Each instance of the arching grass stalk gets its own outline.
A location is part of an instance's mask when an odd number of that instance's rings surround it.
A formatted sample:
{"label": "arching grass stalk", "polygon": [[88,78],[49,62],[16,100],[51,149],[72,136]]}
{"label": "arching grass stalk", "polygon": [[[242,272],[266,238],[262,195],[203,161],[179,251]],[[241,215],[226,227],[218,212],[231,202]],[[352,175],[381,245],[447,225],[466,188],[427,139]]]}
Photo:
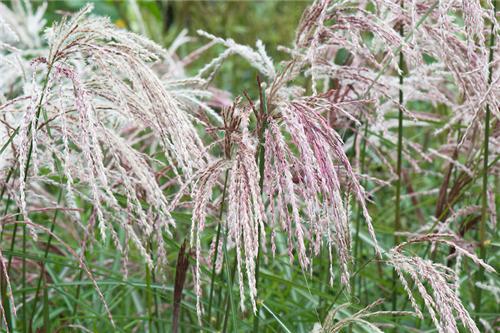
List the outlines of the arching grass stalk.
{"label": "arching grass stalk", "polygon": [[[500,157],[496,157],[494,160],[489,163],[486,169],[480,170],[471,179],[463,189],[460,194],[455,197],[449,202],[447,204],[440,215],[435,219],[435,221],[429,229],[427,233],[430,234],[434,232],[440,221],[442,221],[449,212],[454,205],[468,192],[470,188],[475,182],[478,179],[484,175],[485,171],[497,163],[500,159]],[[428,243],[420,257],[425,259],[429,253],[431,248],[432,243]],[[422,324],[422,320],[418,319],[416,326],[419,330]],[[410,300],[406,297],[404,305],[400,308],[405,308]],[[413,281],[410,286],[410,290],[415,287],[415,283]],[[423,298],[420,302],[420,308],[425,304]]]}
{"label": "arching grass stalk", "polygon": [[[403,110],[404,96],[403,91],[404,75],[403,71],[404,61],[403,51],[400,48],[399,53],[399,106],[398,117],[398,131],[397,154],[397,174],[395,206],[394,235],[394,247],[399,243],[399,238],[397,234],[401,228],[401,193],[402,171],[402,158],[403,124]],[[398,294],[396,289],[398,278],[396,269],[393,269],[392,280],[393,284],[392,289],[393,289],[392,300],[392,311],[396,311],[397,303],[397,296]],[[404,31],[403,22],[399,22],[399,33],[402,38],[404,35]],[[401,9],[404,10],[404,1],[401,0]]]}
{"label": "arching grass stalk", "polygon": [[[267,103],[265,91],[266,87],[265,83],[260,84],[260,79],[258,78],[260,97],[260,111],[261,113],[258,119],[259,126],[258,127],[259,144],[257,154],[257,161],[259,168],[259,186],[262,194],[263,189],[265,165],[265,131],[267,127],[267,116],[268,112],[267,107]],[[258,244],[259,248],[258,251],[256,265],[255,286],[258,293],[259,272],[260,262],[260,255],[261,231],[259,225],[258,234]],[[256,311],[254,318],[253,329],[255,333],[259,333],[259,316],[260,306],[257,298]]]}
{"label": "arching grass stalk", "polygon": [[[43,86],[39,101],[37,105],[37,110],[35,114],[35,124],[34,128],[36,129],[38,125],[40,115],[42,108],[42,104],[48,85],[50,74],[53,66],[49,63],[47,73],[45,77]],[[32,153],[33,149],[33,143],[31,140],[28,152],[26,163],[24,167],[25,170],[24,181],[26,181],[29,169],[31,162]],[[6,185],[10,179],[14,172],[14,166],[12,166],[8,174],[3,188],[0,196],[0,200],[2,199],[5,191]],[[18,224],[16,223],[14,226],[13,237],[11,241],[10,252],[12,253],[14,247]],[[13,133],[6,144],[2,147],[1,152],[5,150],[8,145],[19,132],[19,126]],[[12,259],[12,255],[10,253],[8,261],[7,272],[11,270],[10,269]],[[31,123],[28,127],[27,134],[28,138],[31,134]],[[20,215],[20,211],[19,207],[16,216]],[[2,228],[2,236],[4,230]],[[7,208],[5,212],[7,212]]]}
{"label": "arching grass stalk", "polygon": [[[23,251],[22,272],[22,299],[23,309],[22,314],[23,326],[24,332],[27,327],[26,281],[26,244],[27,240],[26,229],[26,225],[23,223],[22,253]],[[52,68],[52,63],[47,63],[47,71],[38,103],[36,107],[35,120],[35,129],[37,128],[42,108],[43,101],[46,93]],[[9,301],[2,287],[1,296],[1,301],[6,315],[7,329],[12,330],[10,315],[10,308]],[[12,254],[15,246],[15,242],[17,234],[18,225],[17,222],[14,226],[10,247],[10,253],[8,257],[7,271],[2,274],[9,274],[12,261]],[[33,147],[33,143],[30,139],[30,145],[28,151],[26,163],[24,167],[25,171],[23,182],[26,182],[31,162]],[[0,194],[0,200],[2,200],[8,183],[15,171],[15,167],[13,164],[8,173]],[[17,127],[0,150],[1,155],[19,132],[20,127]],[[3,215],[7,214],[11,201],[9,195],[6,205]],[[32,127],[30,123],[27,130],[27,136],[32,135],[31,130]],[[16,220],[19,220],[21,211],[18,207],[16,214]],[[4,229],[2,228],[0,239],[3,239]]]}
{"label": "arching grass stalk", "polygon": [[[488,173],[489,147],[490,125],[491,110],[489,104],[487,104],[486,109],[484,129],[483,169],[482,182],[482,195],[481,218],[478,235],[480,248],[480,252],[479,257],[484,260],[486,257],[486,225],[488,213],[488,200],[487,196],[488,184]],[[493,56],[493,52],[496,34],[494,30],[495,25],[492,21],[491,26],[489,49],[488,85],[491,85],[493,72],[492,68]],[[482,290],[476,285],[474,296],[475,311],[479,315],[481,307]],[[479,269],[476,282],[481,282],[484,278],[484,267],[481,266]],[[498,1],[494,1],[494,17],[496,17],[497,7]],[[475,319],[478,321],[479,317]]]}

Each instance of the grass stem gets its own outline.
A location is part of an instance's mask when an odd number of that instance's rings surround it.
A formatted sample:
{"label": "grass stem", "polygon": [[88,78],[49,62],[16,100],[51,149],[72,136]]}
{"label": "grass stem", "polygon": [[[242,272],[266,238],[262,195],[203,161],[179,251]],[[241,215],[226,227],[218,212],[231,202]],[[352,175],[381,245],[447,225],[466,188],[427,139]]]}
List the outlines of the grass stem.
{"label": "grass stem", "polygon": [[[27,229],[26,224],[23,224],[22,229],[22,251],[23,255],[22,262],[22,314],[21,318],[22,322],[22,328],[23,332],[27,332],[28,325],[27,324],[27,303],[26,284],[27,280],[26,271],[26,257],[27,235]],[[47,89],[52,66],[49,64],[46,76],[45,77],[44,82],[39,101],[36,107],[35,118],[35,129],[37,128],[40,116],[42,110],[43,100]],[[30,143],[26,162],[24,166],[24,173],[23,182],[27,181],[33,150],[33,141],[30,139]],[[13,237],[10,245],[11,254],[14,249],[18,224],[16,223],[14,227]],[[24,218],[21,213],[21,209],[17,208],[16,221],[20,218]],[[12,256],[9,254],[7,273],[9,273],[12,261]],[[31,122],[27,130],[27,136],[34,135],[36,134],[31,132]]]}
{"label": "grass stem", "polygon": [[224,333],[227,331],[228,323],[229,313],[231,313],[232,322],[233,326],[233,330],[234,332],[237,328],[236,311],[236,307],[234,301],[234,297],[232,289],[233,285],[237,262],[235,257],[232,270],[229,269],[228,257],[227,250],[227,233],[223,245],[224,258],[226,275],[227,282],[228,296],[226,302],[226,310],[224,320],[223,328],[222,332]]}
{"label": "grass stem", "polygon": [[211,321],[211,314],[213,298],[214,286],[215,281],[216,265],[218,254],[218,246],[220,239],[222,219],[224,208],[224,204],[226,196],[228,179],[229,173],[229,168],[225,173],[224,180],[224,184],[221,201],[219,209],[219,219],[217,227],[217,231],[215,245],[215,249],[213,261],[212,265],[211,278],[209,297],[208,309],[207,314],[208,317],[207,320],[209,324]]}
{"label": "grass stem", "polygon": [[[354,239],[355,243],[354,250],[354,264],[353,271],[356,271],[358,262],[361,261],[358,259],[359,251],[360,253],[362,243],[359,236],[362,214],[362,209],[359,204],[357,208],[355,227],[355,235]],[[368,120],[366,120],[363,132],[361,139],[363,141],[361,149],[360,158],[360,173],[363,174],[365,173],[366,149],[366,143],[368,131]],[[355,297],[356,289],[356,282],[354,278],[351,285],[352,286],[351,293],[352,297]],[[361,184],[364,186],[364,182]],[[361,279],[361,277],[358,278]]]}
{"label": "grass stem", "polygon": [[[402,51],[400,48],[399,53],[399,95],[398,126],[397,156],[397,176],[395,202],[394,238],[394,247],[399,243],[399,238],[398,233],[401,229],[401,194],[402,172],[402,165],[403,127],[403,110],[404,96],[403,92],[404,74],[404,56]],[[398,294],[396,288],[398,279],[396,270],[393,268],[392,280],[393,284],[392,289],[393,289],[392,300],[392,310],[396,312],[397,304],[397,296]],[[399,22],[399,33],[401,37],[404,37],[404,31],[403,22]],[[401,0],[401,9],[404,10],[404,1]]]}
{"label": "grass stem", "polygon": [[[478,238],[480,249],[479,257],[484,260],[486,259],[486,225],[488,213],[488,171],[490,126],[490,120],[491,114],[490,105],[487,103],[484,124],[483,172],[482,179],[482,193],[481,218],[479,227]],[[495,41],[494,21],[493,23],[492,21],[489,46],[489,57],[488,78],[488,85],[491,85],[493,72],[492,68],[493,56],[493,52]],[[482,289],[476,286],[474,296],[475,311],[479,314],[481,310]],[[484,267],[480,266],[477,276],[476,282],[480,282],[484,280]],[[494,17],[496,17],[497,7],[498,1],[494,1]],[[477,317],[476,321],[479,321]]]}

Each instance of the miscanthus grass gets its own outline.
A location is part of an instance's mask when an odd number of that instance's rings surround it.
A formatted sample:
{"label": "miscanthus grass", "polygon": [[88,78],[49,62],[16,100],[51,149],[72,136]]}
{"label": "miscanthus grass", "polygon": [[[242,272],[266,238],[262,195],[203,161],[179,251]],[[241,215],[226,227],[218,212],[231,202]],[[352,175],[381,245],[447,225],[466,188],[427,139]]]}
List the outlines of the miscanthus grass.
{"label": "miscanthus grass", "polygon": [[[193,41],[182,31],[167,49],[148,39],[140,3],[130,2],[138,34],[118,28],[107,19],[93,15],[91,4],[47,27],[43,18],[48,5],[17,1],[0,5],[0,223],[0,312],[3,331],[26,332],[55,330],[176,332],[201,331],[368,332],[430,330],[441,332],[494,331],[498,324],[497,234],[499,118],[498,24],[495,1],[332,1],[313,1],[297,23],[294,41],[280,47],[257,40],[254,47],[201,30],[197,31],[198,48],[185,56],[182,45]],[[246,62],[254,78],[245,83],[248,90],[223,91],[214,86],[215,79],[236,57]],[[284,62],[271,58],[271,47],[284,55]],[[210,60],[205,52],[216,49],[219,54]]]}

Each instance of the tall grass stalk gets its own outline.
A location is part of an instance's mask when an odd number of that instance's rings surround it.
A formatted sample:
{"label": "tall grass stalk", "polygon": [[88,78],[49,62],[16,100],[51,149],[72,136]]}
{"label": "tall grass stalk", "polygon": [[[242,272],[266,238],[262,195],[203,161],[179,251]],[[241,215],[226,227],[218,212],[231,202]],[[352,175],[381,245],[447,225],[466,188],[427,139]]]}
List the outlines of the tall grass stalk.
{"label": "tall grass stalk", "polygon": [[237,329],[237,321],[236,317],[237,311],[236,307],[232,288],[234,280],[234,276],[236,269],[237,261],[234,257],[234,262],[232,270],[230,270],[229,265],[227,246],[227,232],[225,239],[223,243],[224,261],[226,275],[228,296],[226,300],[226,307],[222,332],[225,333],[227,330],[229,317],[231,317],[233,327],[233,331]]}
{"label": "tall grass stalk", "polygon": [[[44,79],[41,93],[36,109],[35,120],[35,124],[34,128],[37,129],[39,120],[42,109],[42,105],[48,86],[50,74],[51,74],[52,66],[49,62],[48,66],[47,73]],[[28,152],[26,163],[24,167],[24,177],[23,181],[26,182],[30,166],[33,149],[33,143],[31,140]],[[10,252],[12,253],[14,249],[15,245],[15,240],[17,232],[18,227],[18,223],[15,223],[10,248]],[[10,254],[8,260],[7,270],[7,274],[9,273],[12,261],[12,254]],[[12,166],[7,177],[5,185],[9,181],[10,177],[13,173],[15,166]],[[21,209],[17,208],[16,220],[18,220],[21,213]],[[9,143],[15,135],[19,132],[19,128],[14,132],[9,139]],[[28,138],[31,134],[31,123],[28,127]],[[25,241],[23,235],[23,244],[24,246]],[[24,223],[23,230],[24,232],[25,225]],[[23,254],[25,249],[23,246]],[[4,146],[8,145],[8,143]]]}
{"label": "tall grass stalk", "polygon": [[[83,269],[80,269],[77,281],[81,283],[77,283],[74,299],[75,299],[75,303],[73,307],[72,314],[73,317],[76,317],[78,312],[78,307],[80,302],[80,298],[82,282],[84,272]],[[90,211],[90,215],[87,223],[93,223],[87,228],[87,232],[92,232],[91,228],[95,227],[95,219],[98,218],[94,216],[94,209],[93,207]],[[81,257],[84,258],[86,257],[86,253],[87,247],[85,246],[82,250]],[[88,234],[85,234],[84,238],[83,239],[83,245],[84,243],[85,245],[88,240]]]}
{"label": "tall grass stalk", "polygon": [[[399,95],[398,126],[397,157],[397,176],[395,200],[394,238],[394,246],[397,246],[399,242],[399,238],[398,234],[401,228],[401,194],[402,172],[402,164],[403,160],[402,156],[403,136],[403,110],[404,96],[403,92],[404,74],[404,56],[401,49],[399,52]],[[397,305],[397,299],[398,293],[396,288],[398,279],[396,270],[393,269],[392,279],[393,283],[392,304],[392,311],[396,311]],[[402,20],[399,24],[399,33],[402,38],[404,35],[404,30],[403,23]],[[404,0],[401,0],[401,9],[404,10]]]}
{"label": "tall grass stalk", "polygon": [[[146,265],[145,269],[146,271],[146,282],[147,302],[149,322],[149,330],[151,333],[153,326],[156,327],[156,332],[160,333],[162,326],[160,318],[159,307],[159,303],[158,294],[154,288],[152,288],[152,284],[156,284],[155,270]],[[149,247],[153,263],[154,262],[153,249],[153,242],[151,238],[149,241]]]}
{"label": "tall grass stalk", "polygon": [[207,322],[211,324],[211,314],[213,299],[214,287],[216,275],[216,268],[217,258],[219,254],[218,251],[218,246],[220,239],[221,231],[222,219],[224,208],[224,204],[226,197],[228,180],[229,176],[229,169],[225,170],[224,183],[222,197],[219,209],[219,218],[217,228],[214,255],[212,266],[210,288],[208,305],[207,316]]}
{"label": "tall grass stalk", "polygon": [[26,290],[27,286],[26,263],[26,255],[27,229],[26,224],[23,224],[22,243],[22,252],[23,256],[22,261],[22,326],[23,332],[27,332],[28,325],[27,324],[27,297]]}
{"label": "tall grass stalk", "polygon": [[[45,332],[51,332],[50,325],[50,312],[49,295],[49,291],[46,278],[44,275],[43,280],[44,289],[43,292],[43,324]],[[32,323],[30,323],[30,329],[32,329]]]}
{"label": "tall grass stalk", "polygon": [[[37,283],[34,297],[33,302],[32,311],[30,319],[29,328],[30,333],[33,331],[33,323],[36,312],[39,297],[40,289],[43,283],[46,289],[45,272],[45,265],[46,265],[45,261],[47,258],[49,250],[51,246],[52,238],[53,240],[52,234],[54,231],[56,224],[57,217],[58,213],[58,210],[56,210],[53,217],[50,228],[51,233],[48,238],[46,246],[44,251],[43,260],[45,260],[41,262],[41,268]],[[60,188],[58,196],[58,204],[61,200],[63,190]],[[45,291],[44,292],[44,298],[45,296]]]}
{"label": "tall grass stalk", "polygon": [[[356,271],[358,264],[360,261],[359,255],[361,251],[362,243],[360,239],[360,230],[362,214],[362,209],[358,203],[356,216],[355,229],[355,237],[354,239],[355,243],[353,256],[354,258],[354,267],[353,271]],[[361,151],[360,156],[360,173],[363,174],[365,173],[366,151],[366,144],[368,132],[368,119],[367,119],[364,126],[363,132],[363,136],[361,137],[362,143]],[[354,277],[351,286],[351,293],[352,297],[356,297],[356,280]],[[361,275],[358,279],[361,285]],[[363,181],[361,186],[365,186],[365,182]]]}
{"label": "tall grass stalk", "polygon": [[[487,103],[486,108],[484,124],[483,169],[482,182],[482,193],[481,218],[479,227],[478,238],[480,249],[479,257],[484,260],[486,257],[486,227],[488,212],[488,172],[490,129],[490,120],[491,114],[490,105]],[[491,25],[489,49],[488,85],[490,86],[492,83],[493,70],[492,66],[496,36],[494,21]],[[477,314],[476,321],[479,321],[479,314],[481,310],[482,289],[476,286],[474,303],[475,305],[475,310]],[[481,266],[477,275],[477,282],[482,282],[484,279],[485,268]],[[494,1],[494,19],[496,16],[498,1]]]}
{"label": "tall grass stalk", "polygon": [[[32,312],[29,323],[29,332],[31,333],[33,330],[33,322],[36,312],[36,306],[37,308],[39,294],[42,283],[42,279],[45,287],[46,286],[45,275],[44,277],[46,261],[51,244],[53,239],[53,235],[56,224],[57,216],[58,218],[59,209],[56,207],[50,227],[50,232],[44,252],[43,259],[41,263],[42,268],[39,276],[37,284],[33,301]],[[58,173],[61,186],[58,191],[57,204],[59,206],[62,200],[63,194],[64,191],[62,187],[63,179],[63,174],[62,167],[60,161],[57,156],[53,152],[52,157],[54,162],[54,166]],[[50,139],[53,139],[48,121],[47,113],[43,110],[43,116],[46,123],[47,133]],[[44,291],[44,297],[47,295]]]}
{"label": "tall grass stalk", "polygon": [[[357,270],[358,263],[361,261],[361,257],[357,258],[362,249],[362,245],[360,237],[360,232],[362,213],[362,208],[360,204],[358,204],[357,209],[355,227],[354,248],[353,259],[354,257],[353,271]],[[363,136],[361,137],[362,143],[361,151],[360,156],[360,172],[362,175],[365,173],[366,149],[366,144],[368,132],[368,120],[366,120],[363,131]],[[356,285],[359,280],[360,290],[361,288],[362,280],[362,276],[353,275],[351,285],[351,298],[356,299],[356,291],[357,293]],[[352,332],[353,326],[352,323],[349,327],[349,332]],[[361,184],[364,188],[366,182],[362,181]]]}
{"label": "tall grass stalk", "polygon": [[[21,316],[23,332],[27,332],[28,327],[27,322],[27,289],[26,262],[27,230],[26,223],[23,223],[22,230],[22,252],[23,256],[22,261],[22,316]],[[35,124],[34,129],[37,129],[40,118],[43,102],[47,88],[52,67],[52,66],[49,62],[47,72],[44,81],[41,94],[36,107],[35,120]],[[24,167],[24,174],[23,181],[26,182],[28,177],[33,150],[33,141],[30,141],[29,149],[28,150],[26,163]],[[17,232],[18,223],[15,223],[10,248],[11,253],[13,252],[15,245],[15,240]],[[24,217],[22,216],[20,206],[17,210],[16,219],[18,222],[21,217],[24,221]],[[12,262],[12,254],[9,256],[6,275],[9,273]],[[30,123],[27,136],[34,135],[36,134],[31,132],[31,121]],[[19,131],[15,131],[10,138],[12,138]],[[14,166],[10,167],[14,169]],[[9,171],[9,177],[11,174]]]}

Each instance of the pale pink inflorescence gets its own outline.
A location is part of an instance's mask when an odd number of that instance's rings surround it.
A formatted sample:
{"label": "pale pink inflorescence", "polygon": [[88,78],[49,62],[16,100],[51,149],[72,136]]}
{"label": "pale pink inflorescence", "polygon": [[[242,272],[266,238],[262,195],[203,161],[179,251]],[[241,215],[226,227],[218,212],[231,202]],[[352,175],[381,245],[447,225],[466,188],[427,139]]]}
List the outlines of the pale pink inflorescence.
{"label": "pale pink inflorescence", "polygon": [[[425,128],[435,123],[426,120],[443,120],[443,125],[438,127],[437,133],[442,133],[457,125],[466,124],[467,128],[455,145],[467,146],[473,144],[475,149],[480,148],[477,132],[482,130],[486,104],[490,106],[492,116],[498,119],[498,86],[498,52],[494,52],[493,62],[489,63],[487,41],[484,36],[490,32],[485,22],[494,22],[494,31],[498,31],[498,21],[493,17],[492,2],[488,1],[482,7],[479,1],[405,1],[402,8],[402,1],[376,1],[376,10],[368,12],[362,8],[372,1],[358,1],[355,7],[343,2],[318,1],[306,11],[297,32],[295,49],[284,49],[307,68],[306,74],[311,76],[314,84],[326,91],[337,80],[339,89],[344,91],[345,97],[355,99],[361,96],[371,101],[372,108],[357,109],[350,117],[369,120],[371,130],[381,134],[385,139],[395,143],[397,139],[392,129],[397,127],[397,121],[388,120],[386,115],[400,107],[410,121],[410,125]],[[447,160],[451,155],[425,152],[420,146],[404,139],[403,157],[416,171],[420,171],[420,164],[437,157]],[[409,102],[423,100],[435,105],[444,104],[454,111],[448,118],[436,115],[426,119],[424,112],[416,112],[408,108]],[[332,61],[341,49],[348,54],[345,62],[340,64]],[[399,50],[403,53],[406,68],[401,69],[397,62]],[[367,139],[370,145],[379,146],[379,141],[375,135]],[[404,71],[404,84],[400,87],[396,73]],[[398,99],[399,88],[403,92],[405,104],[399,106]],[[494,146],[499,134],[491,135],[490,147]],[[455,19],[455,15],[464,15],[464,25]],[[363,36],[368,32],[373,36],[368,44]],[[394,152],[377,152],[382,159]],[[403,24],[403,36],[398,35],[399,24]],[[488,80],[489,66],[492,70],[491,84]],[[433,62],[424,62],[424,58],[432,58]],[[346,124],[337,120],[338,125]],[[358,135],[363,135],[362,131],[358,131]],[[498,40],[498,33],[493,35]],[[341,119],[347,116],[339,115]]]}
{"label": "pale pink inflorescence", "polygon": [[[252,308],[256,309],[255,297],[257,292],[255,278],[256,261],[259,249],[259,238],[265,245],[265,215],[259,183],[259,171],[255,161],[256,149],[256,142],[249,135],[248,126],[249,108],[241,109],[236,106],[232,108],[231,119],[226,119],[226,125],[234,119],[239,127],[226,132],[228,136],[227,145],[236,147],[234,157],[214,161],[193,178],[193,182],[191,195],[194,200],[190,242],[196,250],[195,286],[197,297],[197,309],[199,317],[203,311],[200,300],[202,291],[200,263],[202,259],[201,248],[201,235],[205,228],[208,207],[213,191],[222,175],[229,172],[229,178],[227,186],[227,213],[221,222],[223,233],[228,235],[225,241],[230,246],[235,248],[237,261],[237,268],[240,290],[241,308],[245,307],[244,275],[248,283],[248,287]],[[217,259],[219,268],[222,260],[221,248],[223,240],[221,239],[218,245],[213,242],[213,249],[217,248],[218,255]]]}
{"label": "pale pink inflorescence", "polygon": [[246,276],[248,282],[249,294],[253,309],[256,310],[255,299],[257,292],[255,278],[255,267],[260,245],[259,242],[260,238],[264,247],[265,245],[264,209],[259,184],[259,170],[255,162],[256,150],[256,142],[250,139],[246,126],[248,121],[248,113],[242,115],[242,123],[243,129],[241,139],[237,144],[238,145],[237,152],[230,170],[230,180],[228,188],[228,212],[226,218],[226,224],[229,240],[234,243],[236,249],[238,274],[240,283],[241,307],[244,308],[244,301],[243,276],[242,267],[245,266]]}
{"label": "pale pink inflorescence", "polygon": [[[379,251],[371,221],[365,202],[365,193],[344,151],[344,144],[336,131],[329,126],[322,114],[333,110],[343,112],[351,107],[356,108],[359,100],[340,100],[337,104],[329,99],[331,95],[302,98],[300,89],[286,83],[298,74],[297,68],[291,65],[281,74],[277,76],[262,47],[257,46],[257,51],[235,44],[233,40],[226,41],[200,31],[203,35],[225,45],[230,53],[239,53],[272,82],[269,89],[262,85],[268,98],[268,114],[260,115],[264,141],[264,153],[263,175],[259,173],[256,144],[259,128],[254,131],[249,129],[247,108],[242,107],[240,113],[239,135],[230,132],[230,141],[235,145],[230,158],[232,166],[229,170],[228,201],[227,213],[221,222],[228,234],[228,245],[235,247],[242,308],[244,304],[244,279],[248,280],[248,291],[252,305],[255,311],[255,268],[258,251],[266,251],[267,240],[264,232],[265,226],[271,228],[271,249],[275,250],[274,237],[277,232],[284,232],[288,237],[288,250],[291,261],[297,255],[302,269],[312,269],[312,257],[319,254],[322,244],[326,244],[332,262],[332,250],[335,249],[340,259],[342,284],[349,285],[350,250],[351,246],[349,220],[348,198],[351,190],[360,204],[377,252]],[[191,241],[196,240],[197,258],[197,269],[199,273],[199,232],[203,230],[208,207],[207,202],[212,192],[211,187],[219,183],[215,180],[222,176],[224,169],[210,166],[200,173],[192,192],[194,204]],[[200,71],[206,74],[212,66],[216,68],[227,55],[223,54]],[[200,277],[196,273],[196,291],[200,298]],[[212,243],[211,254],[221,245]],[[267,212],[264,211],[263,197],[267,200]],[[256,105],[263,110],[262,101]],[[258,184],[262,175],[263,187]],[[258,242],[259,236],[262,242],[260,250]],[[292,140],[284,138],[288,134]]]}
{"label": "pale pink inflorescence", "polygon": [[[266,156],[265,187],[272,211],[277,215],[272,218],[281,222],[283,230],[288,233],[289,251],[292,258],[295,246],[303,269],[309,267],[311,256],[318,255],[324,239],[329,249],[335,248],[339,257],[342,274],[342,283],[349,285],[349,273],[351,241],[350,236],[348,204],[343,190],[350,187],[361,204],[370,234],[376,242],[371,220],[365,205],[365,194],[345,154],[342,141],[339,135],[327,125],[326,121],[321,115],[325,101],[313,98],[284,103],[278,107],[282,120],[281,124],[270,118],[266,138]],[[283,136],[282,131],[290,134],[292,144],[299,151],[295,155]],[[306,249],[306,240],[310,240],[311,250]],[[342,172],[347,174],[347,182],[343,181]]]}
{"label": "pale pink inflorescence", "polygon": [[[139,248],[148,262],[152,263],[134,229],[127,221],[133,219],[142,233],[149,237],[157,227],[165,231],[174,224],[167,206],[167,200],[155,178],[153,165],[160,163],[133,147],[131,142],[122,137],[131,133],[136,136],[141,130],[150,129],[153,136],[166,153],[169,164],[176,165],[174,171],[186,180],[207,161],[201,140],[192,124],[192,116],[180,109],[178,103],[151,68],[151,64],[169,57],[167,52],[145,38],[117,29],[105,19],[87,17],[92,7],[88,5],[78,13],[47,31],[50,53],[33,61],[33,79],[25,84],[32,89],[25,92],[32,97],[14,102],[2,110],[8,117],[12,129],[19,125],[19,133],[14,139],[21,173],[19,179],[19,199],[23,214],[27,219],[26,202],[30,189],[25,186],[25,179],[29,182],[31,167],[25,175],[25,164],[36,169],[46,165],[57,175],[58,171],[66,176],[66,196],[71,207],[75,205],[75,192],[92,202],[97,214],[99,227],[103,240],[109,232],[118,248],[121,249],[113,223],[118,222],[130,235],[132,240]],[[128,210],[124,211],[114,195],[119,187],[127,199]],[[11,117],[12,111],[27,105],[27,111],[18,119]],[[61,170],[50,163],[52,156],[61,161]],[[5,160],[9,160],[14,152],[7,146]],[[142,206],[141,200],[146,200],[150,206],[146,211]],[[90,193],[81,192],[85,183],[90,187]],[[45,120],[44,127],[36,128]]]}
{"label": "pale pink inflorescence", "polygon": [[[157,170],[170,165],[180,185],[208,162],[208,155],[193,123],[194,117],[192,110],[205,103],[197,100],[200,94],[176,96],[173,77],[167,85],[156,72],[156,66],[168,70],[172,63],[171,54],[146,38],[118,29],[106,19],[89,16],[93,6],[89,5],[71,17],[64,17],[61,22],[46,30],[44,39],[38,37],[43,26],[41,19],[45,6],[39,6],[35,14],[24,4],[14,2],[13,13],[4,4],[0,4],[0,58],[1,68],[15,65],[16,71],[2,71],[0,102],[0,136],[2,143],[0,174],[6,192],[16,203],[27,226],[35,237],[40,230],[30,220],[29,213],[36,207],[67,207],[71,209],[61,211],[67,219],[67,227],[77,235],[85,234],[84,242],[92,240],[93,229],[82,225],[79,206],[90,203],[93,207],[93,215],[102,240],[110,236],[116,248],[126,256],[129,240],[139,251],[148,266],[166,267],[166,255],[163,237],[175,225],[166,196],[157,179]],[[64,193],[61,201],[43,188],[48,185],[53,185]],[[157,147],[165,153],[165,161],[156,160],[148,147]],[[157,261],[153,262],[148,243],[153,240],[157,245]],[[19,94],[16,98],[7,101],[8,89]],[[9,176],[11,170],[19,169],[19,175]],[[118,230],[124,231],[125,241],[120,238]],[[33,53],[40,55],[33,60],[29,60]],[[48,45],[47,49],[40,47],[45,41]]]}
{"label": "pale pink inflorescence", "polygon": [[408,256],[403,253],[403,247],[416,243],[429,242],[445,244],[453,247],[460,257],[469,257],[476,265],[484,267],[485,271],[496,272],[493,268],[475,255],[459,245],[454,235],[437,233],[420,236],[409,240],[390,250],[387,255],[390,263],[395,269],[415,311],[419,317],[423,318],[421,311],[414,297],[414,290],[410,288],[405,273],[409,276],[416,289],[423,299],[426,308],[438,332],[459,332],[457,318],[461,321],[464,326],[471,332],[479,332],[476,324],[464,306],[459,298],[457,287],[459,278],[455,270],[448,267],[417,256]]}

